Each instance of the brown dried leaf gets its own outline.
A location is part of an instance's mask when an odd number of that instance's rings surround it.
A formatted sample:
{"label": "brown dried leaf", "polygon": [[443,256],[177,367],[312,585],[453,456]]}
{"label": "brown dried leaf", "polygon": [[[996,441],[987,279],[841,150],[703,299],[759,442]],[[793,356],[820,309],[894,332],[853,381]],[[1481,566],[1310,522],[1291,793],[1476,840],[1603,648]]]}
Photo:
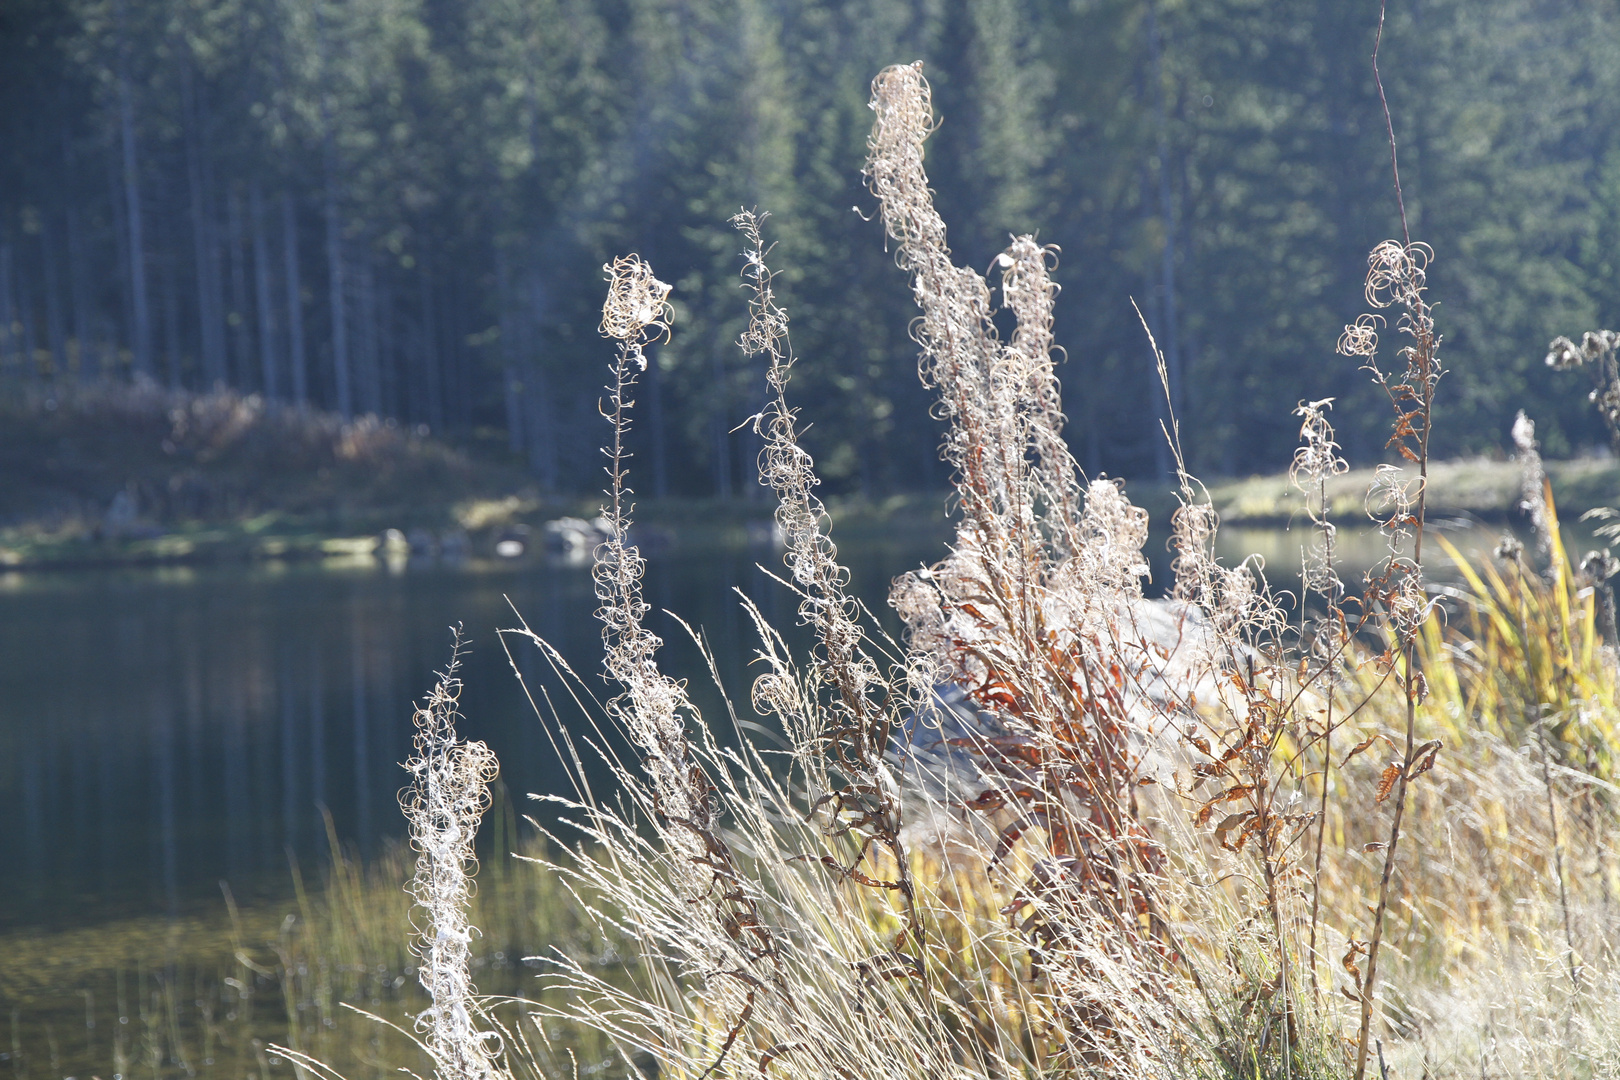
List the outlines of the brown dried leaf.
{"label": "brown dried leaf", "polygon": [[1361,987],[1362,979],[1359,967],[1355,962],[1357,957],[1366,953],[1367,949],[1367,943],[1353,939],[1347,942],[1348,947],[1346,952],[1341,959],[1341,963],[1345,970],[1349,973],[1358,989]]}
{"label": "brown dried leaf", "polygon": [[1366,750],[1376,741],[1382,739],[1392,750],[1396,747],[1389,738],[1381,733],[1375,733],[1356,745],[1349,751],[1341,762],[1341,768],[1348,764],[1351,759]]}
{"label": "brown dried leaf", "polygon": [[1217,826],[1215,830],[1215,838],[1220,846],[1229,850],[1239,850],[1230,846],[1226,839],[1226,834],[1253,815],[1253,810],[1235,813],[1226,817]]}
{"label": "brown dried leaf", "polygon": [[1441,741],[1437,739],[1428,742],[1417,748],[1414,753],[1413,766],[1409,774],[1409,779],[1414,778],[1432,769],[1435,765],[1438,753],[1441,748]]}
{"label": "brown dried leaf", "polygon": [[1387,800],[1402,772],[1402,767],[1398,764],[1390,764],[1383,770],[1377,790],[1376,801],[1381,803]]}

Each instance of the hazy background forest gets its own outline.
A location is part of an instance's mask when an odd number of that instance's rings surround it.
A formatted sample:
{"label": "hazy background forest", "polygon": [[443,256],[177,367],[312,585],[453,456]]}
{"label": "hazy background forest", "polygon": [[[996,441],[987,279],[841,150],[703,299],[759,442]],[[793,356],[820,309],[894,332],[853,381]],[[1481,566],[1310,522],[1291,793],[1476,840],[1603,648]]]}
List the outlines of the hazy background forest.
{"label": "hazy background forest", "polygon": [[[1330,0],[9,0],[0,9],[0,368],[23,379],[108,376],[203,390],[217,384],[355,415],[373,413],[520,456],[544,491],[585,492],[600,486],[596,408],[605,346],[596,332],[605,258],[636,249],[674,284],[678,332],[657,352],[638,435],[646,494],[733,496],[753,491],[754,435],[736,427],[763,402],[763,372],[733,346],[745,318],[728,215],[745,204],[772,211],[781,287],[805,359],[794,392],[814,426],[806,440],[834,489],[871,494],[943,487],[937,435],[916,377],[906,281],[892,266],[861,179],[870,76],[888,62],[924,58],[943,120],[928,164],[960,258],[983,267],[1015,230],[1061,246],[1059,328],[1071,444],[1088,470],[1145,477],[1165,468],[1147,342],[1130,301],[1136,298],[1167,354],[1192,468],[1213,476],[1281,468],[1292,452],[1299,399],[1339,396],[1340,430],[1352,460],[1369,460],[1384,440],[1365,378],[1330,355],[1340,327],[1359,311],[1366,250],[1397,229],[1385,133],[1369,63],[1378,6]],[[1449,356],[1436,449],[1443,456],[1501,448],[1516,409],[1527,408],[1553,457],[1602,443],[1579,373],[1552,374],[1540,362],[1550,337],[1614,322],[1620,282],[1620,11],[1570,0],[1415,0],[1392,11],[1382,56],[1413,228],[1438,254],[1431,280]]]}

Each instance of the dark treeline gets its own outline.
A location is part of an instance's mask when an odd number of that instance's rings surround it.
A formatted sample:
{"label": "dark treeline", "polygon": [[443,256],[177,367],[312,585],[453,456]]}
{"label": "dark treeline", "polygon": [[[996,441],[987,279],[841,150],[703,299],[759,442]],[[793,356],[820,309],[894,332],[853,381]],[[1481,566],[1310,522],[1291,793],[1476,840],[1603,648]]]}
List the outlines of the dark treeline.
{"label": "dark treeline", "polygon": [[[734,347],[745,316],[728,216],[743,205],[768,209],[802,365],[792,393],[814,424],[808,443],[834,486],[875,492],[936,486],[944,480],[907,330],[912,308],[861,183],[868,80],[886,63],[924,58],[943,120],[930,164],[959,258],[984,268],[1015,230],[1061,247],[1059,329],[1072,444],[1088,469],[1143,476],[1163,469],[1159,396],[1134,297],[1165,351],[1191,465],[1210,474],[1281,468],[1291,453],[1297,400],[1331,396],[1352,457],[1377,453],[1383,416],[1353,365],[1331,352],[1341,325],[1359,311],[1366,249],[1398,231],[1384,126],[1370,67],[1375,0],[9,0],[0,9],[0,368],[17,378],[147,378],[183,388],[227,387],[508,443],[549,490],[584,491],[599,485],[597,395],[607,349],[596,332],[603,260],[636,249],[675,285],[678,332],[657,353],[639,402],[644,494],[751,493],[755,438],[742,423],[763,401],[763,373]],[[1447,365],[1437,440],[1445,455],[1499,447],[1516,408],[1528,408],[1554,454],[1603,441],[1576,383],[1541,366],[1548,338],[1620,321],[1620,12],[1573,0],[1400,0],[1391,11],[1382,57],[1415,237],[1431,243]]]}

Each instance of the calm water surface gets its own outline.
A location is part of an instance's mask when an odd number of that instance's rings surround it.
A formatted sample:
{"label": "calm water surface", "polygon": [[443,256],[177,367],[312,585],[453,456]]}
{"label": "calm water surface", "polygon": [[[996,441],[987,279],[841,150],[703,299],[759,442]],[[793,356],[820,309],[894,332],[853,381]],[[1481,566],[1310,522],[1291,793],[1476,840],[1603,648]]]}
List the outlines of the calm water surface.
{"label": "calm water surface", "polygon": [[[216,910],[223,879],[244,899],[287,892],[290,856],[309,866],[325,858],[328,811],[337,837],[367,854],[403,831],[395,799],[410,750],[412,708],[449,656],[449,625],[461,623],[471,644],[464,665],[464,734],[487,741],[500,758],[510,792],[561,793],[564,780],[549,738],[512,672],[496,630],[517,625],[518,613],[601,692],[600,649],[589,567],[548,562],[387,565],[368,559],[356,563],[0,576],[0,868],[0,932],[88,925],[117,917]],[[690,639],[661,609],[673,610],[706,635],[732,700],[746,703],[755,639],[733,589],[751,596],[779,629],[793,626],[793,598],[754,565],[780,566],[779,552],[761,548],[675,553],[650,560],[646,583],[668,670],[690,679],[695,700],[719,717],[719,698]],[[944,553],[941,531],[845,546],[854,589],[880,614],[890,579]],[[1302,534],[1280,530],[1228,530],[1229,553],[1264,552],[1274,584],[1291,588]],[[535,647],[510,639],[515,660],[533,685],[556,685]],[[1353,565],[1377,558],[1377,539],[1344,532],[1342,548]],[[1490,547],[1496,530],[1478,529],[1457,535],[1464,549]],[[1159,583],[1168,576],[1163,540],[1148,545]]]}
{"label": "calm water surface", "polygon": [[[471,645],[464,661],[463,733],[487,741],[501,759],[504,783],[512,792],[561,792],[564,781],[548,736],[512,671],[496,631],[523,621],[554,644],[599,694],[600,649],[589,568],[551,563],[388,566],[370,560],[337,568],[312,565],[0,576],[0,859],[8,886],[0,891],[0,931],[82,925],[116,917],[218,908],[222,879],[242,898],[288,890],[289,854],[308,865],[325,857],[327,810],[337,836],[366,853],[403,830],[395,799],[411,749],[412,707],[450,656],[450,625],[460,623]],[[717,710],[720,699],[692,641],[661,609],[677,612],[710,642],[730,696],[746,703],[754,636],[732,588],[741,588],[782,628],[793,623],[793,597],[754,566],[780,566],[778,552],[759,548],[672,555],[651,560],[645,584],[669,670],[689,678],[698,704]],[[859,594],[880,601],[892,576],[942,555],[942,533],[864,544],[845,552]],[[557,684],[535,646],[508,638],[515,659],[533,686]]]}

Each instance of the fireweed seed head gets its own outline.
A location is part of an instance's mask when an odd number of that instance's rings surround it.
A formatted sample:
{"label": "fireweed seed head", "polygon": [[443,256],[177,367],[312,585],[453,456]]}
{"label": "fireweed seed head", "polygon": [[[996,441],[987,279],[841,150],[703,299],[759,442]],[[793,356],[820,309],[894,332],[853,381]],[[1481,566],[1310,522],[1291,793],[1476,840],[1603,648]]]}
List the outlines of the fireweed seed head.
{"label": "fireweed seed head", "polygon": [[[634,254],[617,258],[603,267],[609,282],[608,294],[604,303],[600,332],[605,336],[629,343],[645,342],[666,332],[672,311],[667,299],[672,287],[655,277],[649,264]],[[646,333],[650,328],[658,332],[652,335]]]}

